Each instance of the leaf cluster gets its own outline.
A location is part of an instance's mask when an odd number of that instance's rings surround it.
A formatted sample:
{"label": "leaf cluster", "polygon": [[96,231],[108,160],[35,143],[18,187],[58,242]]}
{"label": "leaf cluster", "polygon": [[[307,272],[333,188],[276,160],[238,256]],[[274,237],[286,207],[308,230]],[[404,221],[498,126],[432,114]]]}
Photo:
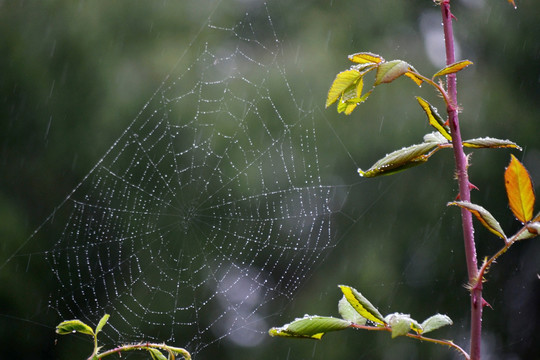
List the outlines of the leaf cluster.
{"label": "leaf cluster", "polygon": [[[339,113],[351,114],[356,107],[367,99],[377,85],[391,82],[403,75],[409,76],[419,87],[423,82],[421,78],[417,76],[418,72],[409,64],[401,60],[397,60],[387,61],[379,55],[367,52],[362,52],[354,54],[348,56],[349,60],[355,63],[350,69],[339,73],[336,77],[328,93],[326,104],[327,108],[339,99],[337,109]],[[363,94],[364,76],[371,71],[376,71],[375,80],[372,88]]]}
{"label": "leaf cluster", "polygon": [[[105,314],[100,320],[94,331],[89,325],[88,325],[78,319],[63,321],[56,328],[56,334],[65,335],[75,333],[79,333],[92,336],[94,341],[94,349],[88,360],[97,360],[113,354],[136,350],[144,350],[148,352],[153,360],[174,360],[178,354],[187,360],[191,359],[189,352],[182,348],[174,347],[165,344],[143,343],[131,344],[123,345],[113,349],[106,351],[100,353],[101,347],[98,346],[97,336],[102,329],[106,324],[110,316],[109,314]],[[164,354],[165,351],[168,355],[167,358]]]}
{"label": "leaf cluster", "polygon": [[[386,61],[382,56],[368,52],[361,52],[347,56],[355,64],[348,69],[337,74],[328,92],[326,103],[327,107],[338,101],[337,112],[349,115],[357,106],[365,101],[378,85],[390,83],[403,75],[411,79],[419,86],[425,82],[433,86],[443,98],[447,106],[451,105],[446,92],[442,85],[435,82],[437,78],[459,72],[473,63],[467,59],[447,66],[439,70],[430,78],[423,76],[410,64],[402,60],[396,60]],[[440,116],[437,108],[421,97],[415,97],[427,117],[429,124],[438,132],[426,134],[423,143],[413,145],[391,152],[376,162],[367,170],[358,169],[359,175],[363,177],[374,177],[393,174],[425,163],[438,150],[452,147],[452,137],[448,121]],[[510,140],[497,139],[489,137],[483,137],[463,141],[461,145],[471,148],[521,148]],[[364,93],[364,76],[371,71],[375,71],[375,80],[371,89]]]}
{"label": "leaf cluster", "polygon": [[[349,328],[356,328],[368,330],[379,330],[391,332],[393,338],[400,336],[408,336],[428,341],[433,340],[422,336],[422,335],[447,325],[451,325],[452,321],[448,316],[440,314],[433,315],[421,323],[411,318],[409,314],[394,313],[383,316],[375,306],[357,290],[350,286],[340,285],[343,296],[337,305],[341,318],[307,315],[281,327],[273,327],[269,332],[271,336],[313,339],[320,340],[324,334]],[[447,341],[442,340],[447,345]]]}

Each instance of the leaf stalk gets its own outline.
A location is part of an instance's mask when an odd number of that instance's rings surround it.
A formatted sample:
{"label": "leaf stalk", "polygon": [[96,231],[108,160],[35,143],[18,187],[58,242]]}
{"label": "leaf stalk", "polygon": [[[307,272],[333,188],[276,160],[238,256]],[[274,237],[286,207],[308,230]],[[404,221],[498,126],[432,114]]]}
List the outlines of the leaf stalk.
{"label": "leaf stalk", "polygon": [[[467,360],[471,359],[469,355],[466,351],[456,344],[449,340],[445,340],[437,339],[426,337],[420,334],[408,333],[404,336],[422,341],[430,342],[441,345],[445,345],[450,347],[456,350]],[[353,324],[349,327],[356,328],[371,331],[383,331],[392,332],[392,328],[388,325],[380,326],[373,326],[365,325]]]}

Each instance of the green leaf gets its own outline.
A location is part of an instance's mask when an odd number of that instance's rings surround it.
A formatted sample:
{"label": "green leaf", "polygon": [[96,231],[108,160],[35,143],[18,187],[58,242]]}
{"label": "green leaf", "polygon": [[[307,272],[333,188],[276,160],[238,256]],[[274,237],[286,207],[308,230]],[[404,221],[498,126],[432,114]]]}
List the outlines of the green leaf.
{"label": "green leaf", "polygon": [[458,72],[468,66],[474,64],[470,61],[468,60],[464,60],[462,61],[456,62],[447,66],[439,71],[433,75],[433,79],[434,78],[438,76],[442,76]]}
{"label": "green leaf", "polygon": [[150,353],[153,360],[167,360],[167,357],[164,356],[162,352],[157,349],[153,348],[147,348],[148,352]]}
{"label": "green leaf", "polygon": [[427,115],[429,124],[433,126],[442,135],[449,141],[452,141],[452,138],[450,134],[450,128],[438,113],[437,109],[421,97],[416,97],[416,98],[420,105]]}
{"label": "green leaf", "polygon": [[453,205],[458,206],[467,210],[473,214],[480,222],[486,228],[491,232],[501,238],[506,240],[507,238],[505,234],[498,221],[492,216],[490,212],[481,206],[471,203],[467,201],[457,201],[448,203],[447,205]]}
{"label": "green leaf", "polygon": [[372,63],[378,64],[385,61],[380,55],[375,54],[368,52],[362,52],[354,54],[348,56],[349,60],[353,62],[361,64]]}
{"label": "green leaf", "polygon": [[385,321],[389,324],[392,330],[392,338],[406,335],[413,326],[413,321],[415,323],[414,327],[418,328],[420,325],[410,317],[411,316],[407,314],[395,313],[394,314],[390,314],[385,317]]}
{"label": "green leaf", "polygon": [[352,306],[348,301],[344,295],[338,303],[338,310],[342,318],[353,323],[361,325],[365,325],[367,320],[367,319],[360,315]]}
{"label": "green leaf", "polygon": [[433,153],[428,153],[438,147],[439,143],[432,141],[419,144],[414,145],[397,150],[387,155],[383,158],[377,161],[372,167],[365,171],[358,169],[358,173],[363,177],[373,177],[393,174],[418,165],[425,163]]}
{"label": "green leaf", "polygon": [[389,83],[393,81],[402,75],[406,74],[410,68],[409,64],[401,60],[394,60],[387,62],[383,63],[378,66],[374,85],[376,86],[383,83]]}
{"label": "green leaf", "polygon": [[107,322],[110,316],[109,314],[105,314],[100,320],[96,328],[95,333],[96,335],[100,332]]}
{"label": "green leaf", "polygon": [[424,139],[424,143],[435,143],[439,145],[440,144],[446,144],[449,142],[448,141],[441,133],[437,132],[433,132],[425,135],[424,136],[423,141]]}
{"label": "green leaf", "polygon": [[75,320],[64,321],[59,324],[56,328],[56,333],[63,335],[72,333],[77,332],[94,336],[94,332],[91,327],[79,320],[75,319]]}
{"label": "green leaf", "polygon": [[514,148],[520,150],[522,150],[520,146],[513,142],[509,140],[505,140],[488,137],[484,137],[482,138],[477,138],[463,141],[463,146],[471,148]]}
{"label": "green leaf", "polygon": [[349,321],[332,317],[313,316],[307,315],[302,318],[296,319],[292,322],[281,327],[274,327],[269,330],[269,334],[272,336],[287,337],[315,339],[320,340],[324,334],[328,332],[342,330],[350,327],[352,323]]}
{"label": "green leaf", "polygon": [[430,332],[444,326],[451,325],[453,324],[452,320],[446,315],[441,314],[437,314],[430,317],[424,321],[421,325],[422,328],[424,333]]}
{"label": "green leaf", "polygon": [[355,289],[351,287],[343,285],[339,285],[340,288],[349,304],[363,317],[373,322],[381,325],[385,325],[384,319],[380,312],[361,294]]}

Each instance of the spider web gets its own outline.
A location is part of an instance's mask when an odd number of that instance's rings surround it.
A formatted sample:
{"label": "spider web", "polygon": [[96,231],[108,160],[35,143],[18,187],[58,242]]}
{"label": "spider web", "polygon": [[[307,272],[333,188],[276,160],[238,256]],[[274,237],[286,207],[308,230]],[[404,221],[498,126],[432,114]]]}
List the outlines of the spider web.
{"label": "spider web", "polygon": [[[154,340],[184,346],[195,355],[223,338],[248,347],[255,345],[266,335],[272,303],[289,300],[315,266],[335,244],[332,228],[335,187],[324,185],[320,175],[314,114],[297,103],[280,60],[282,50],[269,15],[264,12],[254,16],[248,15],[233,26],[213,25],[212,18],[197,39],[205,39],[200,49],[193,42],[172,73],[110,149],[48,220],[59,222],[65,220],[53,248],[43,252],[58,284],[50,299],[50,305],[62,319],[77,318],[94,325],[105,312],[113,315],[103,333],[112,341]],[[285,93],[288,104],[276,104],[273,99]]]}

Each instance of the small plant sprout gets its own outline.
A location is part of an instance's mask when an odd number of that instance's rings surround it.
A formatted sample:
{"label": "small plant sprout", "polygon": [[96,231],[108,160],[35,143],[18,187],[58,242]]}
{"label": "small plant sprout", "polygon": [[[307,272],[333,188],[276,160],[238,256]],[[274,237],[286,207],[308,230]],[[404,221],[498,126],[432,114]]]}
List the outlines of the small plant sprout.
{"label": "small plant sprout", "polygon": [[[509,206],[514,216],[522,225],[513,236],[507,236],[497,219],[485,208],[472,202],[470,192],[474,187],[468,179],[469,155],[464,153],[464,149],[503,148],[521,150],[520,146],[510,140],[485,137],[462,140],[458,115],[461,110],[458,106],[456,80],[457,73],[472,65],[470,60],[455,60],[450,0],[434,0],[440,8],[444,30],[447,65],[429,77],[423,75],[410,64],[402,60],[385,60],[382,56],[369,52],[361,52],[347,56],[353,65],[348,69],[338,73],[328,92],[326,108],[337,102],[337,112],[349,115],[381,85],[393,82],[404,76],[410,79],[419,86],[426,83],[443,99],[446,112],[446,116],[424,98],[417,96],[417,101],[434,131],[424,135],[422,142],[390,152],[366,170],[358,169],[359,176],[369,178],[394,174],[426,163],[438,150],[453,149],[459,192],[455,200],[446,204],[461,208],[463,236],[468,274],[467,288],[470,292],[471,323],[469,353],[449,340],[442,340],[426,337],[425,334],[452,323],[447,315],[436,314],[421,322],[404,313],[394,313],[383,316],[360,292],[349,286],[340,285],[343,296],[337,305],[341,318],[307,315],[281,327],[272,328],[269,332],[272,336],[315,339],[320,340],[325,333],[352,328],[374,331],[389,331],[392,338],[402,336],[448,346],[460,353],[467,360],[481,360],[482,308],[488,304],[482,297],[483,285],[486,281],[485,275],[496,260],[517,242],[538,236],[540,229],[540,213],[534,213],[535,199],[533,182],[527,170],[513,154],[504,175]],[[502,241],[502,247],[492,257],[487,256],[480,266],[477,260],[473,224],[473,218]],[[364,75],[375,71],[375,78],[371,87],[365,91]],[[507,0],[511,5],[515,6],[514,0]]]}
{"label": "small plant sprout", "polygon": [[[77,319],[64,321],[59,324],[56,328],[56,333],[63,335],[75,333],[79,333],[93,336],[94,348],[92,353],[87,360],[97,360],[113,354],[120,354],[123,352],[138,350],[148,351],[148,352],[153,360],[175,360],[177,355],[179,355],[186,360],[190,360],[191,358],[189,352],[182,348],[174,347],[165,344],[161,344],[145,342],[123,345],[106,351],[100,352],[102,347],[99,347],[97,337],[99,333],[106,324],[110,316],[109,314],[105,314],[100,320],[94,331],[89,325],[88,325]],[[165,352],[167,356],[164,355]]]}

